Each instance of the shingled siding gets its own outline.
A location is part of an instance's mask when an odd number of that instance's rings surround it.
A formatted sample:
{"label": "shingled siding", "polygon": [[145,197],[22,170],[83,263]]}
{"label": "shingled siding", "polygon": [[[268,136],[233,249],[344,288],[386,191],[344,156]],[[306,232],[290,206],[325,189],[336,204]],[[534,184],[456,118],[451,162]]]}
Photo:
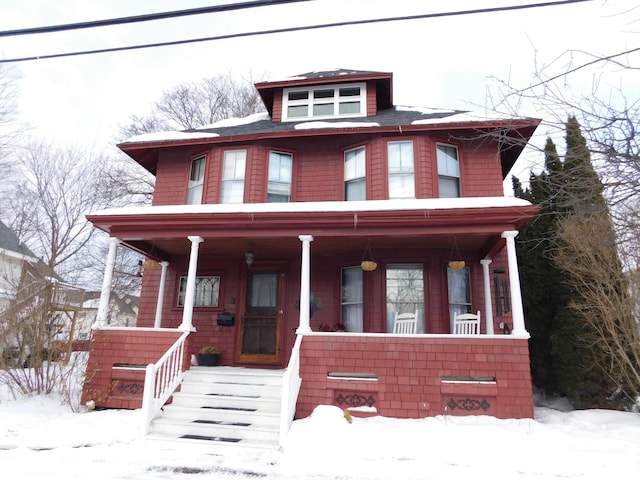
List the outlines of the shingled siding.
{"label": "shingled siding", "polygon": [[[183,332],[176,330],[159,330],[139,328],[132,329],[103,329],[95,331],[92,338],[89,360],[86,371],[86,379],[83,386],[82,403],[93,401],[98,408],[114,408],[134,409],[142,407],[142,393],[144,385],[145,366],[150,363],[154,363],[172,346]],[[184,368],[188,368],[190,355],[185,354]]]}
{"label": "shingled siding", "polygon": [[506,336],[481,336],[477,338],[427,335],[423,336],[357,335],[338,333],[329,334],[316,333],[304,336],[301,351],[300,374],[303,380],[297,406],[296,418],[307,417],[318,404],[329,404],[352,409],[352,414],[375,411],[378,415],[401,418],[416,418],[440,415],[491,415],[501,418],[533,418],[532,388],[529,361],[528,340]]}

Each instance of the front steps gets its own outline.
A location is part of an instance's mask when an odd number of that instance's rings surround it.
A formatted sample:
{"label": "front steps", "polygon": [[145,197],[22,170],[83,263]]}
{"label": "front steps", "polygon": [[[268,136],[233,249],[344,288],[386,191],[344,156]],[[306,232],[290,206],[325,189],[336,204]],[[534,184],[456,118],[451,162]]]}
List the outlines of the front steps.
{"label": "front steps", "polygon": [[152,423],[148,439],[191,442],[212,446],[218,449],[232,446],[277,449],[279,444],[280,412],[283,370],[273,370],[226,367],[190,367],[178,392],[174,393],[172,403],[164,407],[163,411]]}

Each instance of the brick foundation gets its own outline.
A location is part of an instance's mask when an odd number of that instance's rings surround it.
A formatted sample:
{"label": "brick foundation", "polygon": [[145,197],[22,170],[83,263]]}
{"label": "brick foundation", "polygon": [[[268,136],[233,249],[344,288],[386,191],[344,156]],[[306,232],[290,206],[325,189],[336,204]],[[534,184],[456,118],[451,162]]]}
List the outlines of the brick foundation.
{"label": "brick foundation", "polygon": [[384,335],[314,334],[304,336],[301,350],[300,373],[303,380],[297,406],[297,418],[307,417],[318,404],[330,404],[346,408],[355,408],[354,415],[373,406],[378,415],[401,418],[416,418],[439,415],[493,415],[499,418],[533,418],[532,388],[529,361],[528,340],[506,336],[481,336],[474,338],[447,336],[404,337]]}
{"label": "brick foundation", "polygon": [[[155,363],[183,333],[176,330],[165,330],[133,328],[129,329],[105,329],[95,331],[92,338],[85,382],[83,386],[82,403],[93,400],[98,408],[116,408],[134,409],[142,407],[142,395],[144,386],[145,366],[150,363]],[[184,366],[188,369],[189,359],[185,353]]]}

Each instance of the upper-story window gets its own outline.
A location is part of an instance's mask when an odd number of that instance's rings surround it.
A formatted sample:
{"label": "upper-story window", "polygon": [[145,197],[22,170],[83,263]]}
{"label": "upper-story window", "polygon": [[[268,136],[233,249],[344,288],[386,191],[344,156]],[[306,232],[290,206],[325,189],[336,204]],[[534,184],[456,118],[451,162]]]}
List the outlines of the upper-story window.
{"label": "upper-story window", "polygon": [[414,162],[413,145],[413,141],[404,141],[400,142],[388,142],[388,175],[389,199],[408,198],[415,198]]}
{"label": "upper-story window", "polygon": [[366,200],[366,172],[365,147],[359,147],[345,152],[344,169],[345,191],[345,200],[349,201],[360,200]]}
{"label": "upper-story window", "polygon": [[244,184],[246,165],[246,150],[238,150],[234,151],[226,151],[224,155],[221,196],[221,203],[243,203],[244,197]]}
{"label": "upper-story window", "polygon": [[191,160],[191,166],[190,177],[188,187],[187,200],[187,204],[201,204],[202,202],[205,167],[205,155]]}
{"label": "upper-story window", "polygon": [[355,117],[366,115],[366,83],[355,83],[330,86],[323,86],[285,89],[283,93],[283,120],[296,120],[310,118]]}
{"label": "upper-story window", "polygon": [[460,168],[457,148],[454,146],[438,144],[437,149],[438,174],[439,184],[439,196],[442,198],[451,198],[460,197]]}
{"label": "upper-story window", "polygon": [[267,194],[267,202],[271,203],[280,202],[289,202],[291,195],[292,171],[292,155],[288,153],[284,153],[271,151],[269,155],[269,162]]}

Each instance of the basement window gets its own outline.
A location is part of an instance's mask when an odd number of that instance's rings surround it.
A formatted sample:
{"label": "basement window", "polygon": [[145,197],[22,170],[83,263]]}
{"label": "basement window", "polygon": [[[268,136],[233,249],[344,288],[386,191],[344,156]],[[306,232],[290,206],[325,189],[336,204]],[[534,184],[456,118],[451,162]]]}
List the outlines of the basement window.
{"label": "basement window", "polygon": [[475,384],[496,384],[496,378],[488,376],[441,376],[441,383],[452,383]]}
{"label": "basement window", "polygon": [[378,381],[378,375],[374,373],[362,372],[328,372],[327,378],[331,379],[342,380],[359,380]]}

